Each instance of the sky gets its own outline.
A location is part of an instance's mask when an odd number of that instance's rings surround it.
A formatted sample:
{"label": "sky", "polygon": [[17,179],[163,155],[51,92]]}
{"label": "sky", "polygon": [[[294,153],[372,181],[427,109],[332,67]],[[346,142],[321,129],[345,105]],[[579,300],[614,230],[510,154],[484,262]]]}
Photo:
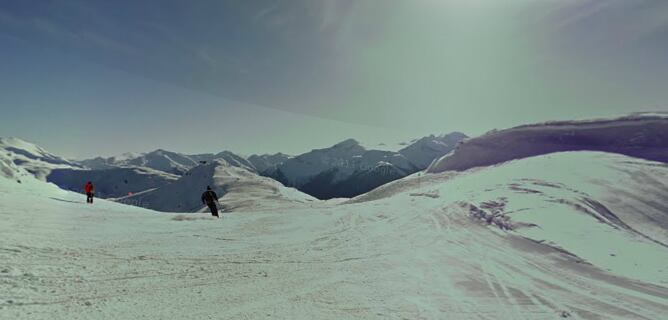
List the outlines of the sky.
{"label": "sky", "polygon": [[57,154],[77,158],[165,149],[186,153],[217,152],[224,149],[244,154],[283,152],[295,155],[352,137],[370,146],[382,143],[392,144],[431,134],[460,131],[473,136],[494,129],[541,121],[613,116],[642,111],[668,111],[668,1],[658,0],[400,0],[180,1],[103,1],[99,0],[21,1],[0,0],[0,136],[16,136],[36,143]]}

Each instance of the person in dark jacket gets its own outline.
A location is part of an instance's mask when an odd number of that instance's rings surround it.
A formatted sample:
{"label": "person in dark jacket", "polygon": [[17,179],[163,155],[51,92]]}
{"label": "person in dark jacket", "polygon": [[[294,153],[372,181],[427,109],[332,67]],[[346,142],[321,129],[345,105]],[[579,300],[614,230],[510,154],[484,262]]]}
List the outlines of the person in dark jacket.
{"label": "person in dark jacket", "polygon": [[87,203],[93,204],[94,190],[94,186],[91,181],[88,181],[85,186],[84,189],[87,196]]}
{"label": "person in dark jacket", "polygon": [[202,202],[206,204],[209,208],[212,214],[212,216],[219,217],[218,212],[217,204],[218,202],[218,197],[216,193],[212,190],[210,186],[207,186],[207,190],[202,194],[201,198]]}

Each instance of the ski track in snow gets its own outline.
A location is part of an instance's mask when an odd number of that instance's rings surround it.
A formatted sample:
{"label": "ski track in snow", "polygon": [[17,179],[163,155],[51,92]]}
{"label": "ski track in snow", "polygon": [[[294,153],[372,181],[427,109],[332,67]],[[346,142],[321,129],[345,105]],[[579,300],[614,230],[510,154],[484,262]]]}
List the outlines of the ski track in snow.
{"label": "ski track in snow", "polygon": [[[668,310],[668,288],[661,278],[652,283],[608,272],[562,249],[539,242],[528,228],[510,232],[474,220],[462,202],[475,205],[496,199],[497,193],[470,188],[455,196],[450,188],[463,187],[479,173],[436,179],[406,179],[406,188],[391,187],[387,197],[369,195],[374,201],[342,204],[335,200],[253,212],[227,213],[218,221],[201,214],[192,214],[203,219],[182,221],[172,220],[177,214],[160,213],[99,200],[91,207],[81,202],[80,196],[40,182],[25,182],[26,191],[10,184],[14,181],[0,180],[0,319],[393,319],[661,319]],[[522,192],[524,186],[509,190],[524,196],[508,200],[509,211],[515,203],[539,194]]]}

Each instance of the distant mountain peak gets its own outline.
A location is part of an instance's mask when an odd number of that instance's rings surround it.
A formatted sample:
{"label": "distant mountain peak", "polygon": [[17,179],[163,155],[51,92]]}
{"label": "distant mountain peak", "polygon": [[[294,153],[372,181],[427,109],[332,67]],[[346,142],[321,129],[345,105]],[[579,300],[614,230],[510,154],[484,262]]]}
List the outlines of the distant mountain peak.
{"label": "distant mountain peak", "polygon": [[357,146],[361,146],[359,142],[357,140],[350,138],[351,139],[347,139],[334,145],[332,148],[348,148]]}
{"label": "distant mountain peak", "polygon": [[455,137],[459,137],[468,138],[468,136],[464,133],[457,131],[453,131],[455,132],[445,133],[438,136],[440,138]]}
{"label": "distant mountain peak", "polygon": [[160,148],[148,153],[149,154],[163,155],[164,154],[176,154],[176,152],[174,152]]}

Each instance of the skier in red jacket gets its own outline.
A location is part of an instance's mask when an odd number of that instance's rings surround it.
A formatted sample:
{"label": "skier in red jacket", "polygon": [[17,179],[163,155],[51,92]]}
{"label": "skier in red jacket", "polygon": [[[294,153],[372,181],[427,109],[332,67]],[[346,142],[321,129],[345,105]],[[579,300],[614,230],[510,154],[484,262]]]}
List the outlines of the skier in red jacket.
{"label": "skier in red jacket", "polygon": [[94,186],[91,181],[88,181],[85,186],[85,192],[87,196],[87,203],[93,203],[94,191]]}

